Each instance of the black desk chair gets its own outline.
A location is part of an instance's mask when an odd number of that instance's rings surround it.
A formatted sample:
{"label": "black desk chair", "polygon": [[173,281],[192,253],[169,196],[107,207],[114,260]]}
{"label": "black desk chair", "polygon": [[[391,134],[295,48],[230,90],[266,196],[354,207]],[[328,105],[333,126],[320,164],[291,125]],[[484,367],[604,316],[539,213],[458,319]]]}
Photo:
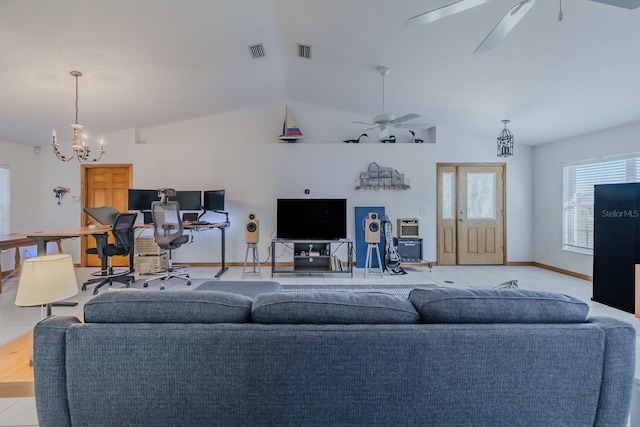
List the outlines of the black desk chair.
{"label": "black desk chair", "polygon": [[[116,216],[111,231],[115,243],[103,243],[99,240],[96,248],[88,248],[85,253],[97,255],[100,259],[108,258],[108,268],[91,274],[97,278],[90,279],[82,285],[82,291],[87,290],[87,285],[98,283],[93,292],[96,296],[99,288],[107,284],[112,285],[114,281],[125,284],[128,288],[131,282],[135,282],[134,271],[133,259],[134,237],[134,226],[137,216],[135,213],[121,213]],[[113,256],[126,256],[129,255],[129,268],[116,271],[113,266]]]}
{"label": "black desk chair", "polygon": [[168,266],[161,276],[153,278],[144,283],[144,287],[147,287],[150,282],[157,280],[162,280],[160,289],[164,291],[164,286],[166,281],[173,278],[177,278],[186,281],[186,286],[191,284],[189,277],[188,266],[174,267],[172,263],[172,250],[176,249],[190,241],[190,234],[184,234],[184,230],[178,201],[170,201],[166,199],[162,201],[154,201],[151,206],[154,229],[154,242],[162,249],[169,250]]}

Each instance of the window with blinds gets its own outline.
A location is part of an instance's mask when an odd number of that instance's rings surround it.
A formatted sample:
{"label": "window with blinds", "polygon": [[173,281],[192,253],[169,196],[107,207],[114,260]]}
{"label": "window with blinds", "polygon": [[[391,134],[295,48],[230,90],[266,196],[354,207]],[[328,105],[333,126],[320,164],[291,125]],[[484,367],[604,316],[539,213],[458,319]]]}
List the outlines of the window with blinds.
{"label": "window with blinds", "polygon": [[577,163],[563,167],[563,249],[586,254],[593,254],[594,220],[594,185],[599,184],[631,183],[638,182],[639,161],[640,157],[622,157],[603,161],[594,161]]}
{"label": "window with blinds", "polygon": [[0,165],[0,234],[10,234],[10,167],[6,165]]}

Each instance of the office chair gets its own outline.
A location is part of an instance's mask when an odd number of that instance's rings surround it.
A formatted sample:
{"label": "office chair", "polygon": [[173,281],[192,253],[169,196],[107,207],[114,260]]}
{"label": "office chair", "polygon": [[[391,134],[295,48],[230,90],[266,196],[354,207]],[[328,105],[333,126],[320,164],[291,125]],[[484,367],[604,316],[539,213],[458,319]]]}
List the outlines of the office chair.
{"label": "office chair", "polygon": [[169,201],[167,195],[160,190],[161,200],[152,202],[151,208],[154,227],[154,239],[156,244],[162,249],[168,250],[169,253],[167,269],[162,276],[153,278],[144,283],[144,287],[148,286],[149,282],[156,280],[162,280],[160,289],[164,291],[164,286],[166,281],[173,278],[178,278],[186,281],[187,286],[191,284],[188,271],[188,266],[183,266],[174,268],[172,262],[172,251],[178,248],[189,241],[189,234],[183,234],[184,230],[179,210],[179,203],[176,201]]}
{"label": "office chair", "polygon": [[[133,258],[134,238],[134,233],[133,229],[137,214],[133,213],[121,213],[116,216],[111,231],[115,243],[104,243],[99,239],[96,248],[88,248],[85,253],[97,255],[102,261],[106,257],[108,260],[108,266],[100,271],[90,274],[96,277],[85,282],[82,286],[82,291],[86,290],[88,284],[98,283],[93,292],[95,296],[101,287],[107,284],[112,285],[114,281],[125,284],[128,288],[131,282],[135,282],[134,272]],[[129,268],[124,270],[116,271],[113,266],[113,256],[126,256],[129,255]]]}

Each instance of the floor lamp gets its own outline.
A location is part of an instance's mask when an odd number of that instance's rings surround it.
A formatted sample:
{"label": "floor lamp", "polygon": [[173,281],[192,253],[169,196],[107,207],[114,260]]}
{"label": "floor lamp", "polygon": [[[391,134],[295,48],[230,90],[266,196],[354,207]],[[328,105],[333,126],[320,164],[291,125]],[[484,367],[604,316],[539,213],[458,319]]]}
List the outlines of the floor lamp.
{"label": "floor lamp", "polygon": [[[51,316],[51,303],[71,297],[78,293],[78,287],[71,255],[65,254],[57,254],[26,259],[22,266],[19,284],[16,296],[15,304],[19,306],[41,306],[41,317],[43,319],[42,306],[46,305],[46,315]],[[30,356],[30,365],[33,365],[33,356]]]}
{"label": "floor lamp", "polygon": [[78,287],[71,255],[65,254],[56,254],[31,258],[24,261],[21,271],[20,279],[15,302],[17,306],[47,306],[46,316],[51,315],[51,304],[78,294]]}

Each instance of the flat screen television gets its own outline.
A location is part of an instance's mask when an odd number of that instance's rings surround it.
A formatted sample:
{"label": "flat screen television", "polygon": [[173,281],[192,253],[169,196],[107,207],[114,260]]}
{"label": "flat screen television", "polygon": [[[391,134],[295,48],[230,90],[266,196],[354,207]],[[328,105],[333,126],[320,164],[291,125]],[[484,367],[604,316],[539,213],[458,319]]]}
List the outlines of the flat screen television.
{"label": "flat screen television", "polygon": [[204,209],[208,211],[218,211],[222,212],[225,211],[225,190],[212,190],[210,191],[204,191],[203,204]]}
{"label": "flat screen television", "polygon": [[154,201],[159,201],[158,190],[136,189],[128,189],[128,210],[131,211],[135,210],[140,211],[147,211],[151,210],[151,203]]}
{"label": "flat screen television", "polygon": [[277,199],[277,228],[276,232],[277,238],[294,240],[298,239],[321,240],[334,240],[347,238],[346,199]]}
{"label": "flat screen television", "polygon": [[173,200],[178,202],[180,210],[200,210],[202,207],[202,192],[198,190],[194,191],[188,190],[189,191],[181,190],[177,190],[175,196],[169,198],[169,200]]}

